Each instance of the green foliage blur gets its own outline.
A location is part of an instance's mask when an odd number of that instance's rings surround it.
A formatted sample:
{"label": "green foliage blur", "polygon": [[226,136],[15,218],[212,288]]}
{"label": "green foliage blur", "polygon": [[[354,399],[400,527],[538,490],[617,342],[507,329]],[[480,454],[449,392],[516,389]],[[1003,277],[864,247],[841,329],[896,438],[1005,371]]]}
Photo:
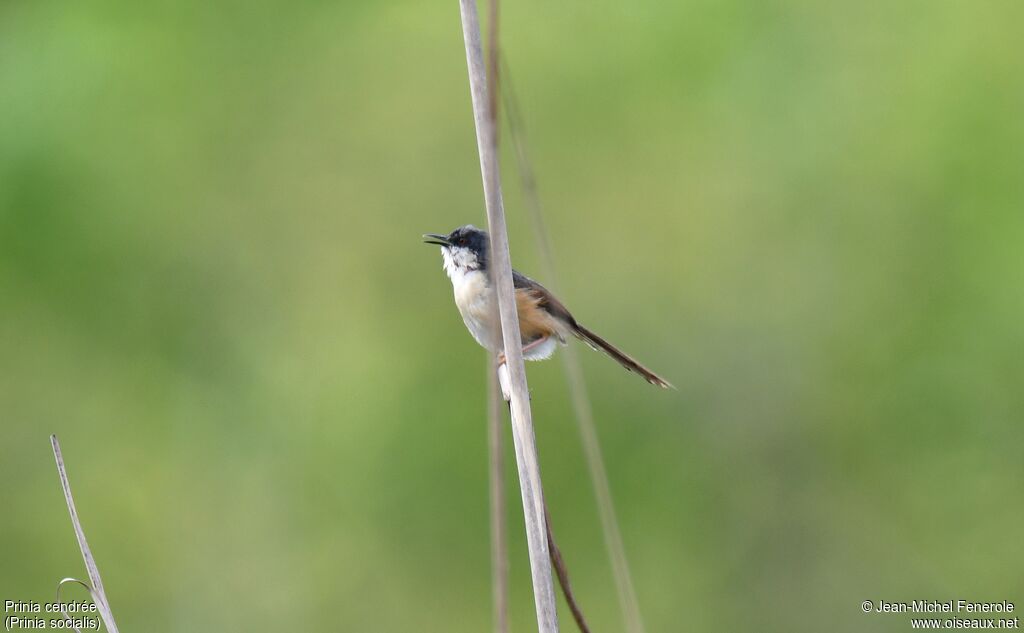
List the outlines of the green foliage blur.
{"label": "green foliage blur", "polygon": [[[56,477],[47,434],[59,434],[81,514],[119,624],[125,631],[487,631],[490,625],[484,354],[465,332],[435,247],[421,245],[419,235],[485,221],[457,2],[168,2],[8,0],[0,4],[0,599],[49,601],[60,577],[85,575]],[[635,584],[648,631],[905,631],[909,617],[860,613],[862,600],[1024,600],[1024,387],[1024,4],[1014,1],[599,1],[502,3],[502,39],[523,109],[565,300],[580,320],[673,381],[679,391],[656,391],[596,353],[581,351]],[[623,628],[560,362],[528,366],[547,496],[575,589],[597,632]],[[508,451],[513,631],[535,627],[518,492]],[[506,130],[503,163],[514,262],[529,275],[540,268]]]}

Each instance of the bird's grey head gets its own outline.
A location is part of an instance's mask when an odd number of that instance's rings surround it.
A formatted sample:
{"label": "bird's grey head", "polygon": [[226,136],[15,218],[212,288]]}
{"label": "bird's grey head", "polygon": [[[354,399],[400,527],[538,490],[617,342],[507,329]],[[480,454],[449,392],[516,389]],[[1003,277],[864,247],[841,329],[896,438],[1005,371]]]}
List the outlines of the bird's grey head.
{"label": "bird's grey head", "polygon": [[462,275],[475,270],[486,271],[488,263],[489,238],[486,232],[471,225],[467,225],[457,228],[447,235],[433,234],[427,234],[423,236],[426,243],[441,245],[444,262],[444,268],[450,277],[456,274]]}

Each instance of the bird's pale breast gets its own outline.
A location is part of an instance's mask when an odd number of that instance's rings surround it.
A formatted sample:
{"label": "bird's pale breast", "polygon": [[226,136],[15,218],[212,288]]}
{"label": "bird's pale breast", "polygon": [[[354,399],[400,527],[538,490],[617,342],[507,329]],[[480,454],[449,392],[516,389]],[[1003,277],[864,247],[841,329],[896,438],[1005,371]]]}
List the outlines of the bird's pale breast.
{"label": "bird's pale breast", "polygon": [[492,336],[490,322],[492,317],[491,306],[494,299],[494,292],[487,282],[486,275],[480,271],[469,271],[462,275],[452,277],[455,302],[467,328],[478,343],[488,349],[492,349]]}

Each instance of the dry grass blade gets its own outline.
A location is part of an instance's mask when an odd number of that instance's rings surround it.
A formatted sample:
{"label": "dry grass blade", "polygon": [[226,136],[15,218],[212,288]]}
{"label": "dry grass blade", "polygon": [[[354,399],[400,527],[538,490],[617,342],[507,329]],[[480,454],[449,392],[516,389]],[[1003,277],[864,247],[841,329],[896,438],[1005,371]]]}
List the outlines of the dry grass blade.
{"label": "dry grass blade", "polygon": [[[611,564],[626,631],[630,633],[644,633],[645,629],[632,581],[630,570],[616,515],[580,361],[575,349],[570,345],[564,349],[562,356],[583,446],[598,507],[605,542]],[[532,165],[527,151],[526,134],[519,105],[506,63],[503,67],[504,87],[503,94],[512,141],[514,146],[521,183],[541,257],[541,271],[550,289],[558,294],[558,286],[552,250],[543,217],[543,210]]]}
{"label": "dry grass blade", "polygon": [[551,523],[550,516],[545,507],[549,551],[560,584],[573,617],[581,633],[590,633],[589,629],[581,608],[576,600],[571,587],[567,566],[555,540]]}
{"label": "dry grass blade", "polygon": [[89,585],[80,579],[72,578],[64,578],[58,584],[56,594],[56,601],[59,606],[59,609],[67,629],[73,630],[77,633],[81,633],[81,629],[76,626],[74,620],[67,611],[66,604],[62,598],[63,587],[67,584],[74,583],[83,586],[93,599],[95,604],[96,600],[95,593]]}
{"label": "dry grass blade", "polygon": [[105,626],[110,633],[119,633],[115,622],[106,597],[99,571],[88,544],[78,516],[66,471],[59,443],[56,435],[50,435],[51,443],[67,506],[91,584],[91,592],[94,597],[96,605]]}

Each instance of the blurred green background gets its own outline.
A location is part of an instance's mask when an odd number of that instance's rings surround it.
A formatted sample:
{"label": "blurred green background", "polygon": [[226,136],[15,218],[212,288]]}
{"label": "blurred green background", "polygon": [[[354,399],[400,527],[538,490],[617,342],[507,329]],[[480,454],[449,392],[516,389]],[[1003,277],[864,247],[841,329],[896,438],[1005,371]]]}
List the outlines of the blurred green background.
{"label": "blurred green background", "polygon": [[[119,623],[125,631],[485,631],[490,623],[484,356],[460,323],[436,248],[420,245],[420,233],[485,222],[457,2],[73,2],[5,0],[0,15],[0,599],[48,600],[58,578],[84,575],[46,439],[59,433],[83,520]],[[904,631],[909,616],[861,614],[862,600],[956,599],[1024,601],[1024,327],[1024,3],[1014,2],[596,1],[503,3],[503,39],[523,108],[566,302],[583,322],[673,380],[678,392],[657,392],[596,353],[581,351],[642,612],[649,631]],[[614,589],[560,362],[528,366],[547,494],[574,585],[596,631],[622,630]],[[518,496],[509,456],[513,629],[535,627]],[[540,268],[508,145],[504,159],[513,260],[527,274]]]}

